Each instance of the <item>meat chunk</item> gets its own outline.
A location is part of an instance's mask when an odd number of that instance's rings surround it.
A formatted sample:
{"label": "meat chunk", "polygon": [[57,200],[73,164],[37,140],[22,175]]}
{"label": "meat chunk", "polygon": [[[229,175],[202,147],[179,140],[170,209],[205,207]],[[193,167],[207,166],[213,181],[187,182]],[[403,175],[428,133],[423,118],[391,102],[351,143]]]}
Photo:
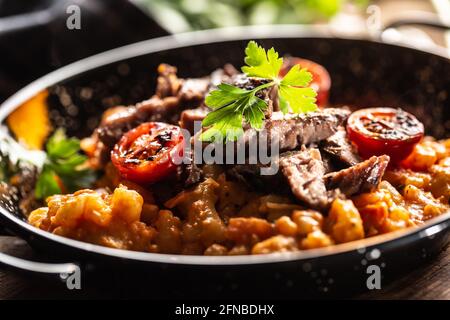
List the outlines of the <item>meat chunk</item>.
{"label": "meat chunk", "polygon": [[345,129],[341,126],[338,131],[334,134],[325,140],[321,144],[321,149],[330,155],[335,159],[339,160],[339,161],[347,166],[352,166],[362,161],[354,147],[348,139]]}
{"label": "meat chunk", "polygon": [[180,100],[180,104],[184,107],[191,106],[198,106],[202,103],[209,88],[210,82],[210,77],[204,77],[202,78],[194,78],[184,79],[181,86],[180,90],[177,96]]}
{"label": "meat chunk", "polygon": [[191,149],[188,154],[185,155],[185,157],[189,157],[189,161],[190,160],[188,164],[183,164],[183,165],[179,167],[178,178],[179,181],[183,182],[184,186],[187,187],[192,185],[198,182],[202,179],[203,175],[203,170],[198,166],[197,165],[194,160],[194,154]]}
{"label": "meat chunk", "polygon": [[134,106],[130,106],[123,111],[114,114],[110,116],[104,121],[100,125],[96,130],[99,140],[107,147],[112,148],[124,133],[144,122],[149,121],[166,121],[169,117],[174,115],[178,110],[179,100],[175,97],[167,97],[163,99],[155,96],[150,99],[139,103]]}
{"label": "meat chunk", "polygon": [[208,114],[208,110],[207,109],[203,107],[198,107],[200,108],[192,109],[188,109],[181,112],[180,119],[179,123],[180,127],[186,129],[192,134],[194,133],[194,123],[197,121],[201,122],[206,116]]}
{"label": "meat chunk", "polygon": [[175,123],[178,121],[180,112],[185,109],[191,107],[198,107],[202,104],[210,85],[210,77],[187,79],[181,79],[176,76],[177,68],[162,63],[158,68],[159,76],[157,80],[157,85],[156,94],[151,98],[147,100],[126,108],[122,111],[108,117],[107,121],[102,121],[96,132],[100,141],[108,148],[112,148],[124,133],[129,130],[144,122],[151,121],[159,121],[171,123]]}
{"label": "meat chunk", "polygon": [[[338,129],[346,120],[350,112],[344,109],[338,109],[331,108],[320,111],[303,114],[287,114],[285,115],[280,112],[274,112],[270,118],[265,121],[264,129],[266,129],[268,136],[279,139],[279,147],[281,152],[298,149],[301,145],[306,145],[324,140],[336,133]],[[244,132],[244,141],[250,141],[256,137],[257,131],[249,129]]]}
{"label": "meat chunk", "polygon": [[[245,154],[249,154],[251,144],[261,147],[263,142],[268,144],[265,150],[259,150],[259,153],[273,151],[272,147],[276,148],[276,144],[272,144],[277,138],[279,152],[284,152],[298,149],[303,145],[315,144],[333,135],[344,122],[349,115],[349,111],[342,109],[330,109],[332,108],[321,111],[304,114],[284,114],[275,111],[270,118],[265,121],[264,127],[265,131],[260,132],[249,127],[245,127],[244,133],[239,144],[235,144],[234,155],[245,150]],[[265,133],[267,140],[261,140],[265,136],[261,133]]]}
{"label": "meat chunk", "polygon": [[[236,75],[230,78],[230,83],[235,86],[246,90],[251,90],[263,84],[267,84],[270,80],[261,78],[253,77],[247,77],[246,75],[242,74],[236,74]],[[267,93],[267,90],[261,90],[260,93]]]}
{"label": "meat chunk", "polygon": [[[283,190],[283,186],[287,180],[292,192],[298,199],[314,208],[323,209],[327,208],[333,195],[327,192],[323,179],[326,169],[318,149],[308,149],[304,148],[300,151],[286,152],[290,150],[294,150],[305,144],[316,143],[333,135],[344,122],[349,115],[349,111],[342,109],[324,109],[326,110],[300,115],[283,115],[277,112],[273,114],[271,118],[266,120],[265,127],[270,135],[279,136],[279,150],[284,153],[280,155],[279,166],[281,173],[265,176],[260,174],[261,164],[243,164],[230,166],[226,173],[238,180],[262,190],[271,189]],[[250,141],[256,138],[258,133],[252,129],[247,129],[244,133],[244,142],[248,145]]]}
{"label": "meat chunk", "polygon": [[274,114],[271,119],[266,125],[266,128],[272,133],[276,133],[280,138],[280,150],[291,150],[296,148],[303,144],[305,145],[323,140],[333,135],[346,120],[350,112],[344,109],[337,109],[331,108],[321,111],[308,113],[306,114],[281,116],[281,119],[279,113]]}
{"label": "meat chunk", "polygon": [[166,64],[160,64],[158,67],[158,71],[159,75],[157,79],[156,95],[161,98],[172,96],[176,96],[181,86],[182,80],[177,77],[177,68],[173,66]]}
{"label": "meat chunk", "polygon": [[234,66],[230,64],[226,64],[223,68],[218,69],[212,72],[210,76],[210,90],[215,89],[219,84],[224,83],[232,83],[232,78],[238,74],[239,74],[239,72]]}
{"label": "meat chunk", "polygon": [[349,196],[361,193],[371,192],[376,189],[381,181],[390,159],[386,154],[381,156],[374,156],[367,160],[346,169],[328,174],[325,177],[325,182],[328,189],[338,189],[347,196]]}
{"label": "meat chunk", "polygon": [[177,68],[166,64],[162,64],[158,66],[158,71],[159,75],[157,79],[156,96],[162,99],[168,97],[178,97],[181,102],[196,105],[201,103],[208,89],[210,82],[210,77],[194,78],[183,79],[177,77]]}
{"label": "meat chunk", "polygon": [[325,173],[328,173],[340,170],[343,167],[337,165],[336,161],[327,153],[320,149],[319,149],[321,153],[322,161],[324,164],[325,169]]}
{"label": "meat chunk", "polygon": [[299,200],[314,208],[323,209],[327,207],[330,203],[326,187],[323,178],[325,173],[325,169],[318,149],[311,148],[311,149],[302,148],[302,150],[284,154],[280,160],[280,168],[282,173],[285,177],[295,197]]}

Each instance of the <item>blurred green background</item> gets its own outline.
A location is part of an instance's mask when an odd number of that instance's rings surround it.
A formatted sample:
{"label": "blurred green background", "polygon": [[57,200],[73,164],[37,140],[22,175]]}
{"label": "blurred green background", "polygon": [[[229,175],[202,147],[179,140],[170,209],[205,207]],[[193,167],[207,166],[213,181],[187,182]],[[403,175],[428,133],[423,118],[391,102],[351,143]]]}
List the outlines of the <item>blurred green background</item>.
{"label": "blurred green background", "polygon": [[346,6],[352,6],[364,11],[370,0],[139,0],[138,2],[149,9],[160,23],[173,32],[180,32],[193,30],[244,25],[271,24],[282,24],[315,23],[326,22]]}

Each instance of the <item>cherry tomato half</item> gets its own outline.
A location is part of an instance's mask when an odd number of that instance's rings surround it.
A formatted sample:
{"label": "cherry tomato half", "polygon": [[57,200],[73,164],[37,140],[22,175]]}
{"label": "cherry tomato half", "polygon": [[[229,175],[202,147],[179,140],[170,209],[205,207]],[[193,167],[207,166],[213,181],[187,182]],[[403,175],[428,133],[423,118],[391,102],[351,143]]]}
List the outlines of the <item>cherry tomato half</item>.
{"label": "cherry tomato half", "polygon": [[148,122],[140,125],[124,134],[120,140],[115,146],[111,154],[111,160],[123,178],[141,184],[148,184],[156,182],[171,174],[175,171],[177,166],[172,159],[177,156],[182,157],[184,148],[184,139],[180,127],[158,122]]}
{"label": "cherry tomato half", "polygon": [[374,155],[381,155],[385,154],[390,156],[391,164],[396,164],[409,155],[412,151],[414,147],[422,138],[424,134],[424,126],[415,116],[400,109],[386,108],[369,108],[359,110],[351,114],[347,122],[347,131],[349,139],[357,146],[359,154],[364,158],[368,158]]}
{"label": "cherry tomato half", "polygon": [[330,76],[327,70],[321,65],[314,62],[310,60],[294,57],[290,57],[284,59],[283,65],[280,71],[279,75],[284,76],[294,65],[298,64],[301,68],[305,68],[311,73],[313,77],[310,87],[314,89],[318,93],[316,98],[318,107],[323,107],[327,105],[328,101],[329,92],[331,84]]}

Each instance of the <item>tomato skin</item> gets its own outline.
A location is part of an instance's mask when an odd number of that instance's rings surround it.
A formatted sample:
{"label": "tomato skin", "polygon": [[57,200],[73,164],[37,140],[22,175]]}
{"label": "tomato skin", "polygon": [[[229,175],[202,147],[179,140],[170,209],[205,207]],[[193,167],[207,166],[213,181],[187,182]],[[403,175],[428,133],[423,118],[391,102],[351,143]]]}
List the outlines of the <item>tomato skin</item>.
{"label": "tomato skin", "polygon": [[358,153],[365,159],[369,158],[374,155],[379,156],[386,154],[390,156],[391,163],[398,163],[409,155],[414,149],[414,145],[420,141],[420,137],[416,139],[403,143],[404,142],[387,141],[372,139],[361,134],[351,129],[347,129],[348,136],[351,141],[357,145],[358,149]]}
{"label": "tomato skin", "polygon": [[[348,138],[357,146],[358,152],[363,158],[369,158],[374,155],[379,156],[384,154],[390,156],[390,165],[398,164],[409,155],[413,151],[414,147],[422,138],[424,134],[424,129],[422,124],[415,117],[408,113],[396,109],[388,108],[369,108],[359,110],[353,113],[349,118],[347,122],[347,130]],[[408,124],[396,124],[394,120],[390,124],[399,128],[391,129],[391,132],[397,130],[402,130],[401,125],[412,126],[406,129],[406,133],[396,135],[392,134],[386,134],[372,131],[364,124],[363,119],[380,119],[385,122],[389,123],[389,118],[395,119],[400,112],[403,117],[408,117]]]}
{"label": "tomato skin", "polygon": [[314,89],[317,93],[316,102],[319,107],[325,107],[328,103],[329,92],[331,85],[331,79],[329,74],[327,70],[321,65],[317,63],[310,60],[294,57],[284,58],[284,62],[279,74],[280,76],[284,76],[294,65],[298,64],[301,68],[305,68],[311,73],[313,77],[312,81],[309,86]]}
{"label": "tomato skin", "polygon": [[[111,161],[118,170],[122,178],[140,184],[150,184],[159,181],[175,172],[177,167],[173,160],[175,156],[182,157],[184,149],[184,139],[179,127],[163,123],[155,122],[148,122],[140,125],[124,134],[111,153]],[[163,134],[167,136],[170,135],[170,139],[160,144],[158,138]],[[135,155],[144,156],[143,160]]]}

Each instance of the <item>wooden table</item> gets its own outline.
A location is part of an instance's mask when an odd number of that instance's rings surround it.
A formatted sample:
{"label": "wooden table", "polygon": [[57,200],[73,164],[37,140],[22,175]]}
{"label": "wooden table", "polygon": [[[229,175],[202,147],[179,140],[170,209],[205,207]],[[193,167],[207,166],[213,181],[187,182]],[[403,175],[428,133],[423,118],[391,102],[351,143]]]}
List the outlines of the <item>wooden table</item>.
{"label": "wooden table", "polygon": [[[450,245],[434,258],[425,266],[419,268],[410,273],[405,275],[382,289],[361,294],[354,297],[356,299],[443,299],[450,300]],[[25,299],[36,298],[43,299],[47,298],[51,299],[60,298],[100,298],[105,297],[105,292],[108,291],[106,296],[123,297],[120,292],[109,292],[115,288],[111,288],[85,285],[80,292],[72,291],[67,290],[55,277],[45,278],[35,276],[35,275],[18,272],[0,265],[0,299]],[[0,236],[0,252],[4,252],[16,256],[31,259],[40,259],[24,241],[15,237],[7,236]]]}

